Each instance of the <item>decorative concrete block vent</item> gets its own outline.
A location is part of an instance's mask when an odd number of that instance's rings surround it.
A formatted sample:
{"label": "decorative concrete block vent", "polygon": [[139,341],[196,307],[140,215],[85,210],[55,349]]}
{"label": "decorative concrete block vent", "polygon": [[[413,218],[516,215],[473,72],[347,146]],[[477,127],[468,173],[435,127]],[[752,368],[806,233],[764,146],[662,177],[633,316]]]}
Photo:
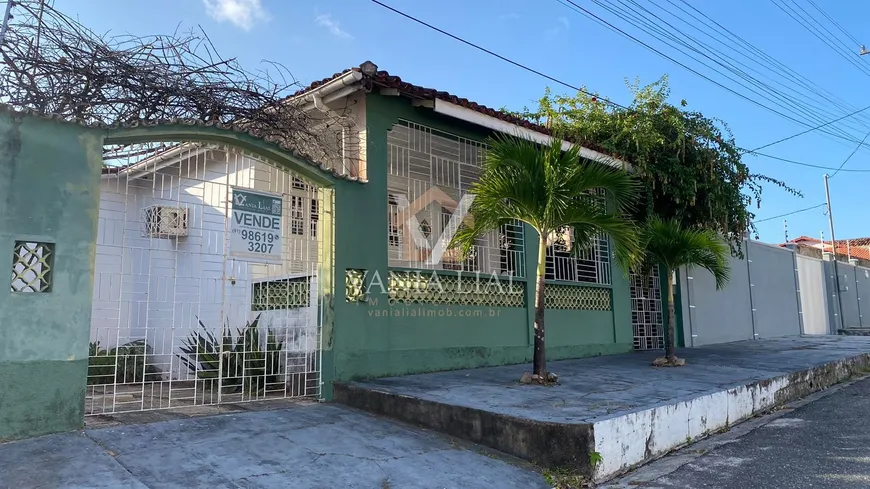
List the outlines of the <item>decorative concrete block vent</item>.
{"label": "decorative concrete block vent", "polygon": [[16,241],[13,250],[11,274],[11,292],[40,293],[50,292],[52,283],[52,271],[54,248],[54,244],[36,242]]}

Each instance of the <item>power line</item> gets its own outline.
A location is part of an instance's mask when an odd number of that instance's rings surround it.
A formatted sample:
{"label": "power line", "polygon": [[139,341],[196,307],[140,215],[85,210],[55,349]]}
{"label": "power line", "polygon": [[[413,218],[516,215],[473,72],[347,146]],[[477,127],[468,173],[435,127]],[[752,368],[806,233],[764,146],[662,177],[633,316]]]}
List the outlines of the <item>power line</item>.
{"label": "power line", "polygon": [[571,4],[574,8],[572,9],[589,17],[630,39],[651,51],[693,73],[698,76],[707,80],[723,89],[736,95],[741,98],[783,117],[803,125],[810,125],[806,123],[781,112],[751,98],[715,80],[692,68],[670,56],[605,20],[588,10],[580,6],[572,0],[559,0],[561,4],[563,1]]}
{"label": "power line", "polygon": [[[792,94],[788,97],[797,97],[805,101],[800,103],[806,107],[811,107],[815,114],[823,114],[823,120],[839,116],[839,109],[844,109],[843,105],[831,100],[832,96],[824,96],[816,89],[809,86],[801,80],[777,66],[775,60],[767,61],[763,58],[768,56],[741,38],[723,28],[717,28],[674,2],[674,0],[666,0],[670,5],[689,17],[692,21],[653,1],[649,2],[654,6],[710,40],[712,46],[684,33],[675,27],[675,30],[702,46],[704,50],[717,53],[730,65],[730,71],[740,74],[745,72],[734,65],[739,65],[781,87]],[[737,56],[747,59],[752,66],[747,64],[715,47],[718,46],[732,52]],[[770,89],[774,88],[753,78],[754,81]],[[741,45],[729,37],[736,38],[746,46]],[[638,3],[632,0],[634,4],[642,8]],[[833,104],[834,110],[828,109]],[[852,111],[847,106],[845,110]],[[781,82],[778,77],[784,78]]]}
{"label": "power line", "polygon": [[827,122],[821,125],[810,128],[806,130],[781,139],[771,142],[748,151],[750,153],[794,138],[816,130],[831,124],[858,114],[869,109],[870,109],[870,105],[855,111],[833,120]]}
{"label": "power line", "polygon": [[821,203],[821,204],[806,208],[775,216],[759,220],[753,221],[754,224],[757,224],[772,220],[781,218],[819,208],[828,205],[825,203]]}
{"label": "power line", "polygon": [[832,178],[838,174],[841,171],[845,165],[854,155],[868,137],[870,137],[870,130],[865,135],[861,142],[843,162],[830,178]]}
{"label": "power line", "polygon": [[859,173],[866,173],[870,172],[870,169],[845,169],[826,166],[802,162],[759,152],[751,152],[750,154],[767,158],[791,164],[813,168],[828,170]]}
{"label": "power line", "polygon": [[[512,65],[584,94],[597,97],[602,102],[627,111],[628,107],[549,75],[469,41],[392,7],[378,0],[370,0],[374,3],[399,15],[469,46],[495,57]],[[830,170],[836,170],[835,168],[801,162],[757,152],[743,148],[737,148],[742,151],[792,164],[809,167]],[[835,120],[799,133],[786,139],[802,135],[834,122]],[[870,170],[855,170],[849,169],[841,171],[852,172],[870,172]],[[641,113],[642,116],[652,117],[652,115]]]}
{"label": "power line", "polygon": [[[705,75],[657,49],[604,19],[587,9],[582,7],[572,0],[556,0],[564,6],[597,22],[626,37],[664,58],[669,60],[695,74],[728,91],[748,101],[782,117],[805,126],[811,126],[812,124],[784,113],[733,89]],[[676,50],[729,79],[736,82],[741,86],[766,99],[777,104],[783,104],[782,100],[774,100],[737,81],[718,70],[690,55],[676,46]],[[613,8],[602,5],[599,0],[592,1],[625,20],[625,11],[616,12]],[[821,131],[834,136],[852,142],[858,141],[855,137],[833,133],[829,131]],[[628,22],[649,34],[651,32],[628,19]],[[653,34],[656,39],[665,43],[671,47],[675,47],[660,38]],[[711,57],[697,50],[694,50],[709,58]],[[714,61],[721,65],[718,61]]]}
{"label": "power line", "polygon": [[[732,38],[759,56],[763,65],[770,67],[774,71],[780,72],[783,77],[792,79],[805,88],[842,109],[847,110],[854,110],[855,107],[850,105],[841,98],[768,54],[742,37],[733,32],[701,11],[686,0],[678,0],[684,5],[695,12],[706,20],[702,20],[690,12],[676,4],[673,0],[665,0],[670,4],[707,26],[712,31],[724,32],[728,35],[723,37]],[[870,117],[865,116],[864,119],[870,121]]]}
{"label": "power line", "polygon": [[[466,40],[410,15],[383,3],[378,0],[370,0],[374,3],[404,17],[467,45],[498,58],[515,66],[540,76],[556,83],[591,96],[596,96],[587,91],[539,71],[501,55],[472,42]],[[601,97],[597,97],[601,100],[611,104],[623,108],[627,108],[616,103]]]}
{"label": "power line", "polygon": [[813,0],[808,0],[808,3],[811,5],[831,22],[835,26],[855,43],[857,48],[862,43],[847,31],[834,19],[817,5]]}
{"label": "power line", "polygon": [[[856,62],[858,61],[851,58],[848,54],[844,54],[842,50],[834,45],[824,37],[824,35],[819,29],[812,25],[812,16],[809,16],[809,20],[787,5],[784,0],[782,6],[775,0],[770,1],[795,21],[811,33],[823,43],[863,73],[870,75],[870,68],[865,64]],[[823,26],[821,28],[826,30],[831,37],[838,39]],[[803,10],[799,5],[795,5],[802,10]]]}

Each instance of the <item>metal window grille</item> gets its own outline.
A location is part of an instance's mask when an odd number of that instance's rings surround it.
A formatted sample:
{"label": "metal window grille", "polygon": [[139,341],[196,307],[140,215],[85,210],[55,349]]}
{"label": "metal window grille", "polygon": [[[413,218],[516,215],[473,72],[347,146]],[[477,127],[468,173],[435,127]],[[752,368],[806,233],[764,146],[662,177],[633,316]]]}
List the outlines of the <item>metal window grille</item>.
{"label": "metal window grille", "polygon": [[634,349],[639,350],[664,349],[664,314],[662,302],[662,294],[659,269],[654,267],[648,276],[630,270],[630,294],[634,339]]}
{"label": "metal window grille", "polygon": [[[589,243],[576,243],[573,238],[571,229],[562,229],[549,238],[550,242],[546,254],[546,279],[582,283],[590,283],[604,285],[611,285],[610,241],[606,235],[601,234],[595,235]],[[590,193],[589,198],[591,202],[598,206],[606,206],[605,193],[601,188]],[[579,246],[579,249],[572,249]]]}
{"label": "metal window grille", "polygon": [[[453,222],[452,218],[462,198],[479,178],[487,147],[482,143],[407,121],[400,121],[392,127],[388,137],[388,237],[390,266],[419,269],[452,270],[525,277],[523,225],[516,223],[505,225],[500,230],[480,237],[467,255],[462,256],[458,249],[444,249],[449,241],[449,233],[462,223]],[[433,254],[440,240],[444,240],[440,260]]]}
{"label": "metal window grille", "polygon": [[52,283],[52,273],[54,245],[50,243],[15,241],[13,251],[11,274],[11,292],[20,292],[43,293],[50,291]]}

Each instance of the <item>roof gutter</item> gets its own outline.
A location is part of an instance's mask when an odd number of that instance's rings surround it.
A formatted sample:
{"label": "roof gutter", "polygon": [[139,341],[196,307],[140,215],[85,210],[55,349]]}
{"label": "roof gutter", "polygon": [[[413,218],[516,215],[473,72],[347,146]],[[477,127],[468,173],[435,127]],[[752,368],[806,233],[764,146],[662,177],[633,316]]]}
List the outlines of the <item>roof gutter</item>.
{"label": "roof gutter", "polygon": [[[141,161],[127,167],[121,168],[118,172],[101,174],[101,178],[124,175],[131,180],[137,179],[174,164],[184,150],[193,148],[191,143],[184,143],[176,146],[157,155],[148,157]],[[196,156],[209,148],[200,146],[196,151]]]}
{"label": "roof gutter", "polygon": [[[458,119],[499,132],[515,136],[544,145],[552,144],[553,137],[467,108],[436,98],[434,106],[434,112]],[[628,170],[630,166],[627,162],[585,147],[580,146],[580,155],[585,158]],[[562,149],[567,150],[573,148],[574,144],[562,139]]]}
{"label": "roof gutter", "polygon": [[291,98],[288,102],[295,104],[302,104],[302,110],[306,112],[311,110],[323,108],[323,105],[346,96],[360,89],[361,85],[359,83],[364,76],[360,71],[352,70],[339,77],[294,98]]}

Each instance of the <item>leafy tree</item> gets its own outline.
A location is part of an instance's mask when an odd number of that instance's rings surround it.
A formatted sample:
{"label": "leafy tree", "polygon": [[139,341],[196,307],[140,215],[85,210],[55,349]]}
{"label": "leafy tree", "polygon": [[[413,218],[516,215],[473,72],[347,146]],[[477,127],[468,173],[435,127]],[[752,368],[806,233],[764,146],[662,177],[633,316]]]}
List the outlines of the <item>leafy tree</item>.
{"label": "leafy tree", "polygon": [[525,109],[516,115],[548,126],[556,133],[576,142],[587,142],[623,159],[630,163],[642,185],[634,217],[641,223],[651,216],[677,219],[686,227],[711,229],[723,235],[735,254],[742,256],[741,242],[748,230],[754,232],[752,208],[761,204],[762,183],[770,183],[795,195],[801,195],[782,182],[753,172],[740,160],[745,151],[738,147],[727,125],[721,120],[708,118],[698,112],[686,110],[687,102],[682,100],[679,108],[667,102],[670,96],[667,76],[656,82],[643,87],[637,82],[627,83],[634,100],[625,108],[615,107],[600,100],[595,96],[580,92],[573,96],[553,95],[548,89],[534,109]]}
{"label": "leafy tree", "polygon": [[677,219],[662,219],[654,215],[642,228],[640,235],[642,259],[644,271],[649,271],[650,267],[658,265],[662,268],[667,278],[668,316],[669,320],[666,341],[665,361],[660,364],[680,365],[684,363],[677,359],[675,353],[675,326],[674,285],[670,278],[673,272],[681,267],[701,267],[712,273],[715,279],[717,290],[728,284],[730,276],[730,268],[728,263],[729,247],[715,231],[684,228]]}
{"label": "leafy tree", "polygon": [[535,287],[535,327],[533,371],[543,383],[547,381],[544,314],[546,250],[549,237],[568,231],[572,234],[572,251],[577,252],[589,244],[596,234],[605,233],[611,238],[617,259],[626,261],[638,253],[636,226],[628,217],[637,189],[634,179],[627,173],[610,165],[581,158],[577,146],[564,152],[558,139],[548,146],[501,134],[491,140],[479,181],[468,189],[475,198],[469,209],[471,220],[458,230],[450,245],[468,253],[478,237],[516,221],[526,223],[536,231],[539,243]]}

